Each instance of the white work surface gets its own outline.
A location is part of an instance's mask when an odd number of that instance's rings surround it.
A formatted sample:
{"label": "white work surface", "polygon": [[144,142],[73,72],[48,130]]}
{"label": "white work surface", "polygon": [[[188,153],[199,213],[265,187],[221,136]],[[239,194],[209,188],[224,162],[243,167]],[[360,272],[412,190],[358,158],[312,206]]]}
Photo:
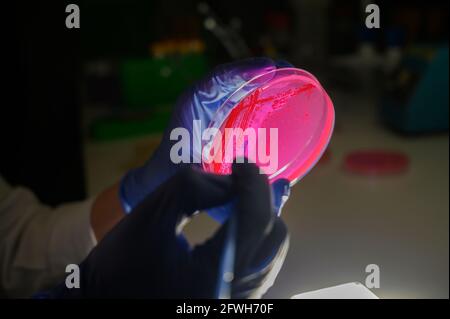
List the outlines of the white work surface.
{"label": "white work surface", "polygon": [[[380,298],[449,298],[449,222],[449,144],[448,134],[409,138],[399,136],[382,128],[374,117],[375,108],[365,99],[343,94],[330,94],[336,107],[337,126],[330,145],[331,161],[319,165],[292,189],[292,194],[283,212],[283,217],[289,228],[291,239],[288,255],[277,280],[266,296],[270,298],[289,298],[296,294],[355,281],[364,283],[366,278],[365,267],[369,264],[377,264],[380,268],[380,288],[371,290]],[[154,148],[160,137],[148,137],[101,143],[87,142],[85,148],[86,168],[89,194],[94,194],[118,180],[126,170],[142,161]],[[350,175],[342,170],[343,157],[350,151],[369,148],[379,148],[397,150],[406,153],[410,159],[410,170],[401,176],[373,178]],[[191,243],[199,242],[217,226],[207,217],[198,217],[187,227],[186,231]]]}

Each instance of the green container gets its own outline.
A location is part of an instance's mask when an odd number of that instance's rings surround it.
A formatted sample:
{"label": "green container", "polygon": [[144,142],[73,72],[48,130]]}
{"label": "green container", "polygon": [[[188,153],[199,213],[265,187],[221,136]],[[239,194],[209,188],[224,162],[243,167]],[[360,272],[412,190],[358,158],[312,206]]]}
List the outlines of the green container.
{"label": "green container", "polygon": [[125,60],[121,67],[121,78],[123,89],[123,95],[125,106],[131,108],[149,108],[169,104],[173,104],[177,98],[186,88],[205,74],[207,70],[207,65],[205,57],[199,54],[188,54],[190,55],[175,56],[159,58],[137,59],[133,59]]}
{"label": "green container", "polygon": [[170,109],[163,111],[159,111],[140,116],[141,118],[120,116],[113,116],[97,119],[92,123],[90,133],[91,138],[96,141],[105,141],[151,134],[158,134],[163,132],[170,119]]}
{"label": "green container", "polygon": [[148,134],[163,132],[170,118],[173,106],[180,94],[207,72],[207,65],[205,56],[197,54],[167,57],[163,58],[128,59],[121,64],[121,78],[124,106],[126,110],[110,116],[97,119],[91,124],[91,137],[95,140],[100,141],[111,140]]}

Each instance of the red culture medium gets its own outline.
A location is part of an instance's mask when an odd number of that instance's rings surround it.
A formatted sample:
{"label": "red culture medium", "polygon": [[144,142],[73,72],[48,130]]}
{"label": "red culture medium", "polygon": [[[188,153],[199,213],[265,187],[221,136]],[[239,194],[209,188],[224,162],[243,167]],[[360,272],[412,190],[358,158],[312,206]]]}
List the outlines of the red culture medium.
{"label": "red culture medium", "polygon": [[[246,156],[254,161],[269,177],[270,183],[279,178],[286,178],[293,184],[303,177],[317,162],[325,150],[331,137],[334,125],[334,109],[331,100],[316,78],[304,70],[289,68],[275,70],[251,80],[232,95],[217,112],[209,126],[217,129],[221,132],[214,139],[212,150],[219,146],[219,151],[212,155],[207,152],[210,156],[209,161],[203,161],[203,167],[206,171],[221,174],[231,174],[231,164],[224,160],[227,150],[233,154]],[[265,138],[266,155],[270,155],[270,142],[276,142],[278,157],[275,171],[269,170],[267,163],[262,160],[255,148],[259,148],[259,138]],[[226,129],[240,128],[244,132],[247,128],[260,129],[265,129],[265,135],[256,135],[256,145],[250,145],[248,136],[242,134],[231,140],[226,139],[227,133]],[[271,141],[270,128],[277,128],[277,141]],[[211,162],[212,157],[217,160]],[[257,154],[254,159],[252,154]]]}

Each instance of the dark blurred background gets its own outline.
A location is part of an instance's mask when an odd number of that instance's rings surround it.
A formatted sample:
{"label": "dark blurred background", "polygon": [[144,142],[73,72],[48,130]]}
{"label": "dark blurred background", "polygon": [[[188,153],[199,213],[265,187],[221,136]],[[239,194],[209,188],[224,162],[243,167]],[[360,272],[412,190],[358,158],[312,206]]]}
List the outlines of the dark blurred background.
{"label": "dark blurred background", "polygon": [[[0,160],[0,173],[13,185],[24,185],[33,189],[43,202],[53,205],[93,195],[118,179],[128,169],[145,161],[157,145],[175,102],[181,92],[217,64],[252,56],[267,56],[288,61],[315,74],[329,93],[336,107],[336,129],[329,149],[318,167],[296,187],[284,213],[293,237],[290,254],[277,286],[268,293],[273,297],[288,297],[295,293],[349,281],[363,281],[365,264],[383,262],[390,284],[379,295],[386,297],[448,297],[448,1],[347,1],[305,0],[244,2],[240,1],[202,1],[75,0],[4,4],[4,88],[2,107],[2,148]],[[345,164],[352,153],[372,149],[402,156],[404,167],[390,176],[352,174],[351,167]],[[67,29],[64,23],[66,16],[65,7],[71,1],[80,6],[81,29]],[[365,7],[371,2],[380,6],[381,29],[367,29]],[[207,228],[210,222],[204,221],[198,228]],[[199,231],[192,231],[194,241]]]}

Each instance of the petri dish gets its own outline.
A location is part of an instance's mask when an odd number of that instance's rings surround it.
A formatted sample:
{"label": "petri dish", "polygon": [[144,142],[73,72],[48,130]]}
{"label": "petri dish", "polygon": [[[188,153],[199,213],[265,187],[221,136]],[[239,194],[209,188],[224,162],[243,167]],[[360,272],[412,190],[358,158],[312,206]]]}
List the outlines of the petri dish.
{"label": "petri dish", "polygon": [[202,144],[202,166],[205,171],[218,174],[231,174],[232,159],[236,157],[246,157],[260,167],[261,171],[267,174],[270,184],[280,178],[288,179],[291,185],[295,184],[313,168],[324,152],[330,140],[333,131],[335,114],[332,102],[328,95],[319,82],[314,76],[306,71],[295,68],[282,68],[265,73],[250,80],[238,89],[221,105],[213,116],[208,128],[212,137]]}

